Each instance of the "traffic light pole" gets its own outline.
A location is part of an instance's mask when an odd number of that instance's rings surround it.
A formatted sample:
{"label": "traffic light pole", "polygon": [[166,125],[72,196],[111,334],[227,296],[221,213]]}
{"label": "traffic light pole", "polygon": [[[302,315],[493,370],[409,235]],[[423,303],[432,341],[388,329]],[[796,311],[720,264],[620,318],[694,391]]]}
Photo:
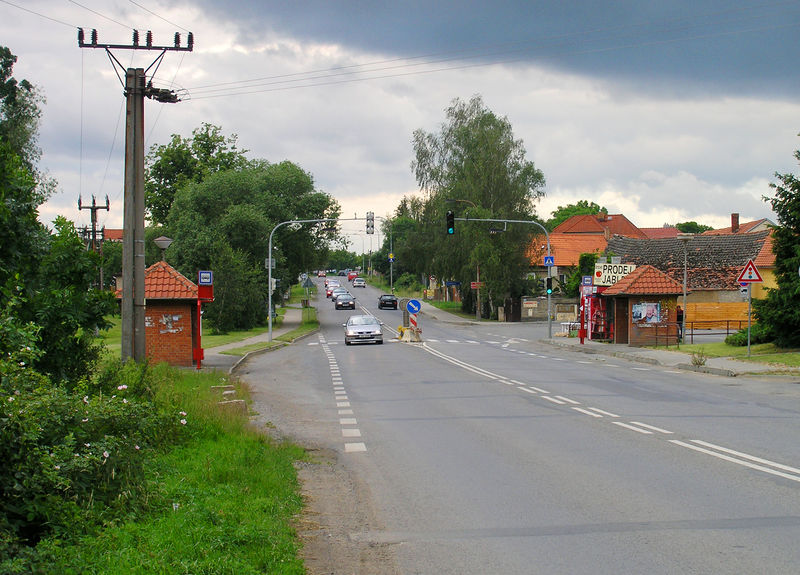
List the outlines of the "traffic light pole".
{"label": "traffic light pole", "polygon": [[[535,225],[542,229],[546,237],[547,257],[549,258],[551,254],[551,248],[550,244],[549,233],[543,225],[538,222],[530,220],[519,220],[497,219],[473,218],[466,217],[464,218],[454,218],[455,221],[505,223],[517,223],[522,224]],[[548,338],[552,339],[552,323],[551,300],[551,294],[547,293]],[[548,279],[552,282],[552,267],[547,265],[548,271]]]}

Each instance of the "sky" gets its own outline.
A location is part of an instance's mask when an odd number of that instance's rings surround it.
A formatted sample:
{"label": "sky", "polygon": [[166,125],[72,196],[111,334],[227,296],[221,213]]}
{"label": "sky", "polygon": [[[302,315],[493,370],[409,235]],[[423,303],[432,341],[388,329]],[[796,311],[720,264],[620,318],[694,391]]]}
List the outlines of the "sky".
{"label": "sky", "polygon": [[[531,161],[546,175],[545,197],[536,204],[537,215],[546,220],[556,208],[586,199],[645,228],[692,221],[715,227],[728,227],[733,211],[744,221],[775,217],[763,196],[771,196],[775,173],[799,173],[794,151],[800,149],[800,69],[795,61],[800,48],[800,1],[738,0],[546,1],[405,1],[79,0],[0,0],[0,41],[18,57],[13,76],[33,82],[46,98],[40,126],[41,168],[59,182],[58,192],[40,208],[40,219],[48,223],[61,214],[81,226],[90,225],[90,211],[76,207],[109,198],[111,209],[98,211],[99,226],[122,228],[125,111],[120,72],[103,49],[78,48],[77,27],[98,30],[99,43],[131,45],[132,29],[153,31],[153,44],[172,46],[175,32],[194,37],[194,51],[169,51],[148,73],[155,87],[174,89],[182,101],[168,104],[145,101],[146,148],[167,143],[173,133],[187,137],[204,122],[219,126],[226,135],[235,134],[250,158],[293,162],[312,175],[316,186],[340,202],[343,217],[390,216],[404,195],[421,194],[411,168],[413,131],[439,132],[451,101],[480,95],[488,110],[508,120]],[[363,222],[342,223],[356,253],[378,248],[382,237],[365,235]],[[159,53],[117,49],[110,51],[123,67],[150,67]]]}

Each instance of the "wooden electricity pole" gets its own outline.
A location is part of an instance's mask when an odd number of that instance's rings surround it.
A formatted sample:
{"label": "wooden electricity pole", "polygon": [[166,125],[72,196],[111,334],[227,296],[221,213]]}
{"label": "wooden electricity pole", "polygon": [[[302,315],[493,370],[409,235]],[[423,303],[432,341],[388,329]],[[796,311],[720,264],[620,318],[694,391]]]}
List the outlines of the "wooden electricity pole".
{"label": "wooden electricity pole", "polygon": [[[97,31],[93,29],[89,43],[85,41],[83,28],[78,30],[78,43],[81,48],[104,48],[113,64],[120,70],[125,70],[124,92],[126,97],[126,130],[124,196],[122,313],[121,356],[123,361],[130,359],[139,362],[145,359],[145,236],[144,215],[145,211],[144,194],[144,98],[148,97],[161,102],[178,102],[177,96],[172,90],[152,88],[152,82],[146,82],[146,73],[156,64],[160,65],[166,51],[193,51],[193,34],[189,32],[187,46],[180,47],[180,35],[176,32],[174,46],[153,46],[151,32],[147,31],[145,45],[140,45],[138,31],[134,30],[132,45],[99,44],[97,38]],[[162,52],[148,68],[126,68],[111,54],[111,49],[140,50],[156,50]]]}

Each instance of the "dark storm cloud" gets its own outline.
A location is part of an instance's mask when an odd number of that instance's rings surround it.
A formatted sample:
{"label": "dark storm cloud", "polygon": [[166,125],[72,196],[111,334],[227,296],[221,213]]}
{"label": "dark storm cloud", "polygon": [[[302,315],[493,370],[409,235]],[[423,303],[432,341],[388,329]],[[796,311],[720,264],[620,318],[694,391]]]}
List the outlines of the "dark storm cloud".
{"label": "dark storm cloud", "polygon": [[665,91],[672,98],[682,92],[723,91],[782,96],[798,92],[800,82],[795,58],[800,44],[800,2],[745,2],[673,0],[666,2],[511,2],[332,2],[324,0],[301,2],[240,2],[236,0],[200,0],[207,11],[238,22],[248,35],[242,41],[266,41],[272,34],[289,35],[302,41],[335,43],[358,50],[401,57],[446,56],[474,61],[539,63],[584,75],[611,77],[646,92]]}

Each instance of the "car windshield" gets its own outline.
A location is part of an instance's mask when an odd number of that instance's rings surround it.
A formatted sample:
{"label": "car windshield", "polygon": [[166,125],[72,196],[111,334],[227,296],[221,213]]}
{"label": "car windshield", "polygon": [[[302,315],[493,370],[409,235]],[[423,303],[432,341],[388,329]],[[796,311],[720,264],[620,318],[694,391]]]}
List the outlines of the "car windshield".
{"label": "car windshield", "polygon": [[349,319],[348,322],[349,325],[377,325],[378,323],[377,319],[372,316],[354,316]]}

